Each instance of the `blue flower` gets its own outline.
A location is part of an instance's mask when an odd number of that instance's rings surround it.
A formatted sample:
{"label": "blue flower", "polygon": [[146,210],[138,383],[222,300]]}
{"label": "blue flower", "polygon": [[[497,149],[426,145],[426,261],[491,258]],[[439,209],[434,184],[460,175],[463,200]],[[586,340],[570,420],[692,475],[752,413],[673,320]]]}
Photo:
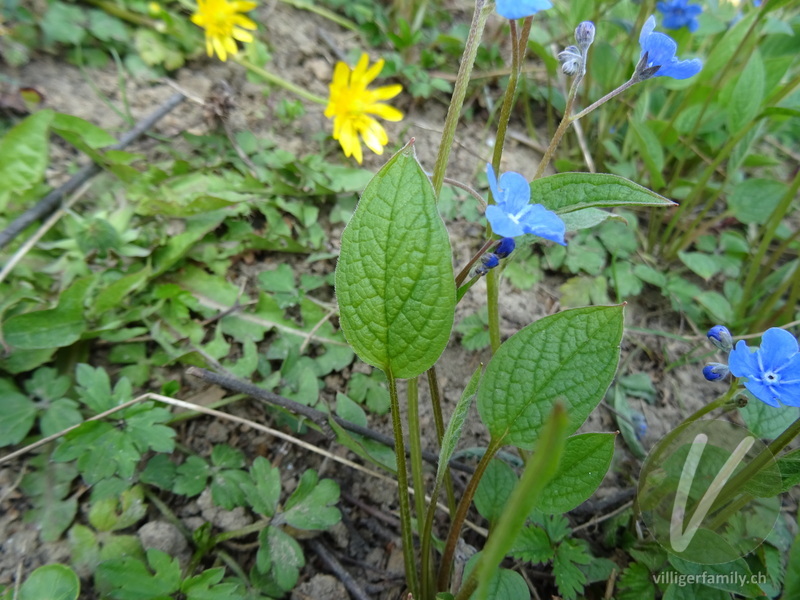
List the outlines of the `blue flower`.
{"label": "blue flower", "polygon": [[496,203],[486,208],[486,217],[492,227],[493,232],[503,237],[516,237],[526,234],[533,234],[566,246],[564,238],[566,230],[565,224],[558,215],[539,204],[530,204],[530,184],[520,173],[506,172],[500,178],[499,186],[492,166],[487,164],[487,176],[492,194]]}
{"label": "blue flower", "polygon": [[540,11],[548,9],[552,7],[552,3],[548,0],[497,0],[496,7],[497,13],[508,19],[516,19],[531,16]]}
{"label": "blue flower", "polygon": [[640,61],[633,76],[640,81],[656,76],[666,76],[678,79],[687,79],[697,74],[702,68],[702,61],[696,59],[680,61],[675,55],[677,50],[677,43],[666,34],[654,31],[656,24],[654,16],[650,16],[644,25],[640,34],[639,40],[641,49]]}
{"label": "blue flower", "polygon": [[720,325],[716,325],[709,330],[707,334],[708,339],[719,349],[728,352],[733,348],[733,340],[730,331],[724,326]]}
{"label": "blue flower", "polygon": [[729,357],[730,372],[736,377],[746,377],[745,387],[757,398],[770,406],[778,407],[782,404],[795,407],[800,406],[800,355],[796,338],[787,331],[777,328],[770,328],[763,334],[761,346],[753,352],[743,340],[739,341]]}
{"label": "blue flower", "polygon": [[664,15],[663,26],[668,29],[677,30],[687,26],[690,32],[694,32],[698,29],[699,25],[697,18],[703,10],[701,5],[693,4],[688,4],[688,0],[669,0],[666,2],[657,2],[657,9]]}

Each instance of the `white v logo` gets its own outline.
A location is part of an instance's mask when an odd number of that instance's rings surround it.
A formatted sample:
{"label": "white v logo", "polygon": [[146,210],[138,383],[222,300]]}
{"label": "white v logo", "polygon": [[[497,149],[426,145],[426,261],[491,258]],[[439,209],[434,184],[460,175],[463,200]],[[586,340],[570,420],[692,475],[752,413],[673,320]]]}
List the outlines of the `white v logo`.
{"label": "white v logo", "polygon": [[700,432],[694,439],[683,467],[674,502],[670,526],[670,542],[675,552],[682,552],[688,547],[712,505],[737,466],[755,442],[755,438],[751,436],[746,437],[736,447],[708,488],[701,499],[685,530],[683,530],[683,524],[688,496],[692,486],[692,482],[709,437]]}

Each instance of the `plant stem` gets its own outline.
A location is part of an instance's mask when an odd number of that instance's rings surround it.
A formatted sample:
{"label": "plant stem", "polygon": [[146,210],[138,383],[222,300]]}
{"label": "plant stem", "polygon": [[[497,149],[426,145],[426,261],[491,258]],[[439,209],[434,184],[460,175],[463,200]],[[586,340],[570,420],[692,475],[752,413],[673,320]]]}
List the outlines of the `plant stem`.
{"label": "plant stem", "polygon": [[406,463],[405,448],[396,379],[390,372],[386,372],[389,385],[393,431],[395,442],[395,452],[397,464],[397,473],[399,497],[399,508],[401,524],[401,535],[406,578],[409,591],[414,597],[418,597],[419,587],[414,554],[412,524],[408,487],[408,477]]}
{"label": "plant stem", "polygon": [[[441,405],[441,394],[435,364],[427,372],[427,376],[432,405],[437,436],[437,448],[441,449],[445,428]],[[449,469],[447,469],[445,477],[445,485],[450,513],[454,513],[456,508],[455,496],[452,479]],[[432,504],[436,504],[438,497],[433,497]]]}
{"label": "plant stem", "polygon": [[449,157],[452,147],[456,129],[466,95],[468,84],[480,43],[485,24],[491,11],[492,4],[482,0],[476,0],[472,21],[462,57],[451,100],[443,129],[443,134],[438,151],[433,173],[432,183],[437,200],[442,186]]}
{"label": "plant stem", "polygon": [[457,507],[456,512],[452,517],[451,523],[442,557],[437,584],[437,590],[442,591],[447,589],[452,567],[455,551],[461,530],[481,478],[492,459],[501,446],[502,442],[493,438],[490,442],[474,473],[470,479]]}
{"label": "plant stem", "polygon": [[232,55],[233,60],[248,70],[262,78],[291,92],[308,101],[324,105],[327,105],[327,99],[318,96],[298,86],[283,78],[255,65],[240,54]]}
{"label": "plant stem", "polygon": [[421,450],[421,433],[419,423],[419,387],[418,376],[408,380],[407,393],[407,418],[409,429],[409,441],[412,483],[414,492],[415,510],[418,523],[425,517],[425,499]]}

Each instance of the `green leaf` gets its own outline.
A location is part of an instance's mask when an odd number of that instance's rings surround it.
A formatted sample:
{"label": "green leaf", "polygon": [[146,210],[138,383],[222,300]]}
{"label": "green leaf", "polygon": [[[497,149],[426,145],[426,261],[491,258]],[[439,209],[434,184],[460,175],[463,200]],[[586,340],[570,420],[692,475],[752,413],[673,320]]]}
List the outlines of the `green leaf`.
{"label": "green leaf", "polygon": [[338,484],[329,478],[319,481],[316,471],[310,469],[304,472],[297,487],[285,504],[285,510],[280,516],[278,521],[287,523],[298,529],[313,530],[324,530],[338,523],[341,519],[341,513],[335,506],[339,499],[340,491]]}
{"label": "green leaf", "polygon": [[422,373],[435,363],[447,344],[453,324],[456,294],[449,237],[437,210],[436,201],[431,183],[414,156],[412,147],[408,146],[392,157],[367,186],[352,218],[342,235],[341,251],[336,270],[336,292],[340,310],[341,327],[347,339],[362,360],[397,378],[410,378]]}
{"label": "green leaf", "polygon": [[570,437],[566,441],[564,452],[557,472],[545,488],[537,508],[546,513],[565,513],[577,507],[591,496],[605,477],[612,460],[616,435],[612,433],[588,433]]}
{"label": "green leaf", "polygon": [[512,468],[504,461],[494,458],[489,464],[479,482],[474,498],[475,505],[479,513],[490,522],[496,521],[502,514],[509,497],[518,481],[518,477]]}
{"label": "green leaf", "polygon": [[800,408],[791,406],[772,407],[757,399],[747,392],[749,400],[746,406],[740,408],[741,415],[747,427],[760,438],[773,439],[779,436],[792,423],[800,417]]}
{"label": "green leaf", "polygon": [[14,315],[3,324],[3,334],[6,342],[16,348],[26,350],[66,347],[78,340],[85,329],[83,302],[93,278],[85,277],[74,282],[71,287],[61,294],[58,304],[55,308]]}
{"label": "green leaf", "polygon": [[177,494],[181,494],[191,497],[199,494],[205,489],[207,480],[210,474],[210,468],[204,460],[196,456],[189,456],[184,463],[177,467],[177,474],[172,491]]}
{"label": "green leaf", "polygon": [[575,231],[594,227],[609,219],[618,220],[624,222],[624,218],[609,212],[595,208],[586,208],[562,214],[561,217],[566,227],[566,231]]}
{"label": "green leaf", "polygon": [[227,510],[232,510],[238,506],[244,506],[246,502],[245,492],[243,490],[247,485],[250,480],[246,472],[239,470],[225,470],[216,473],[212,479],[211,485],[212,499],[215,505],[219,506]]}
{"label": "green leaf", "polygon": [[555,552],[549,537],[544,529],[536,525],[529,525],[521,530],[514,542],[509,551],[509,555],[514,558],[532,563],[546,563],[554,557]]}
{"label": "green leaf", "polygon": [[[493,599],[503,599],[526,600],[530,600],[530,591],[523,577],[518,573],[509,569],[501,568],[490,575],[487,585],[487,597]],[[481,555],[476,555],[473,561],[479,559]],[[471,596],[471,599],[478,597],[476,593]],[[472,565],[468,561],[468,567]]]}
{"label": "green leaf", "polygon": [[760,53],[756,50],[750,54],[749,59],[732,92],[728,108],[728,131],[732,134],[739,131],[758,115],[764,96],[765,77],[764,66]]}
{"label": "green leaf", "polygon": [[11,129],[0,141],[0,207],[4,205],[3,198],[9,194],[19,194],[31,188],[43,179],[49,156],[49,127],[54,115],[52,110],[47,109],[34,113]]}
{"label": "green leaf", "polygon": [[14,391],[0,391],[0,405],[4,414],[0,420],[0,447],[17,444],[23,440],[33,425],[37,410],[35,404],[26,396]]}
{"label": "green leaf", "polygon": [[720,265],[714,257],[705,253],[699,252],[679,252],[678,254],[681,261],[690,269],[695,273],[704,279],[708,280],[720,270]]}
{"label": "green leaf", "polygon": [[728,205],[736,218],[742,223],[748,224],[755,223],[762,225],[766,223],[781,199],[787,190],[787,185],[783,182],[771,179],[750,178],[736,185],[728,197]]}
{"label": "green leaf", "polygon": [[576,600],[578,594],[582,593],[587,580],[585,575],[578,565],[587,565],[593,559],[587,550],[585,541],[568,539],[558,545],[553,562],[553,571],[559,591],[564,600]]}
{"label": "green leaf", "polygon": [[40,537],[43,542],[54,542],[59,539],[75,518],[77,511],[77,501],[74,497],[63,500],[45,496],[36,506],[26,514],[25,520],[36,524],[40,531]]}
{"label": "green leaf", "polygon": [[751,581],[752,573],[746,561],[742,558],[726,563],[702,565],[694,562],[682,559],[669,553],[668,558],[671,565],[680,573],[697,577],[708,577],[701,580],[707,586],[750,598],[762,597],[763,593],[757,584]]}
{"label": "green leaf", "polygon": [[256,558],[256,566],[258,570],[265,574],[269,573],[280,588],[286,591],[290,590],[296,585],[299,575],[299,569],[303,567],[305,563],[302,549],[294,539],[278,527],[269,526],[259,533],[259,547]]}
{"label": "green leaf", "polygon": [[620,176],[608,174],[576,173],[560,173],[531,181],[531,196],[547,208],[559,214],[569,213],[589,208],[600,208],[618,206],[673,206],[675,203],[646,188]]}
{"label": "green leaf", "polygon": [[93,149],[116,144],[117,140],[114,136],[90,122],[75,116],[61,113],[56,113],[52,121],[52,129],[56,133],[72,144],[78,146],[82,143]]}
{"label": "green leaf", "polygon": [[279,502],[281,489],[280,472],[278,468],[272,466],[265,457],[256,457],[250,470],[250,474],[253,482],[244,487],[244,491],[248,501],[254,510],[268,517],[274,516]]}
{"label": "green leaf", "polygon": [[57,564],[50,564],[35,569],[19,589],[18,600],[77,600],[80,590],[80,582],[78,577],[68,566]]}
{"label": "green leaf", "polygon": [[631,121],[631,130],[634,134],[634,138],[639,148],[639,152],[650,174],[651,185],[658,188],[664,187],[665,181],[662,173],[665,161],[662,142],[649,126],[647,122],[641,122]]}
{"label": "green leaf", "polygon": [[634,562],[624,569],[620,576],[618,585],[617,600],[655,600],[656,588],[648,568],[640,563]]}
{"label": "green leaf", "polygon": [[482,364],[475,371],[466,386],[450,418],[442,439],[436,476],[436,480],[441,486],[448,471],[449,464],[459,439],[474,396],[475,396],[481,376]]}
{"label": "green leaf", "polygon": [[150,564],[155,568],[156,574],[154,576],[143,562],[133,557],[126,557],[107,560],[100,564],[95,575],[97,586],[101,592],[106,592],[109,596],[123,600],[165,599],[179,588],[180,580],[180,567],[177,558],[172,558],[160,551],[151,549],[147,553]]}
{"label": "green leaf", "polygon": [[41,26],[48,43],[57,42],[79,45],[84,38],[86,33],[85,25],[86,21],[84,12],[81,8],[56,1],[51,3],[41,22]]}
{"label": "green leaf", "polygon": [[494,439],[526,449],[532,449],[554,405],[559,401],[565,406],[569,421],[568,434],[574,433],[602,398],[616,371],[623,323],[622,306],[571,309],[543,318],[523,329],[506,341],[491,359],[478,390],[478,412]]}

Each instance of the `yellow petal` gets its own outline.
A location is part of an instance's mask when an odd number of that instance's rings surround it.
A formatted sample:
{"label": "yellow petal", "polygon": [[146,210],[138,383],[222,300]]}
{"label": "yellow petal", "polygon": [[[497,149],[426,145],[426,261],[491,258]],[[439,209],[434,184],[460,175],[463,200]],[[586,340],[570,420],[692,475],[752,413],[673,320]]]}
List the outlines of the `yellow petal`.
{"label": "yellow petal", "polygon": [[209,57],[213,56],[213,46],[211,38],[210,39],[207,35],[206,38],[206,46],[207,54]]}
{"label": "yellow petal", "polygon": [[221,61],[226,62],[227,58],[227,52],[222,42],[218,37],[214,37],[212,40],[214,48],[218,57],[219,57]]}
{"label": "yellow petal", "polygon": [[366,126],[361,132],[365,143],[369,149],[380,156],[383,152],[383,146],[388,143],[388,137],[383,127],[376,121],[370,119]]}
{"label": "yellow petal", "polygon": [[350,81],[352,86],[365,87],[368,82],[362,82],[367,70],[369,58],[366,53],[362,53],[357,64],[354,69]]}
{"label": "yellow petal", "polygon": [[257,24],[249,18],[242,15],[237,15],[232,18],[233,24],[242,27],[246,29],[255,30],[257,29]]}
{"label": "yellow petal", "polygon": [[236,1],[231,4],[233,8],[236,12],[247,12],[257,7],[257,3],[240,0],[241,1]]}
{"label": "yellow petal", "polygon": [[252,34],[242,29],[234,28],[232,34],[233,38],[240,41],[245,43],[249,43],[253,42],[254,38]]}
{"label": "yellow petal", "polygon": [[379,59],[363,76],[362,82],[364,86],[369,85],[381,72],[385,63],[384,59]]}
{"label": "yellow petal", "polygon": [[375,101],[386,100],[393,98],[399,94],[403,90],[402,85],[398,84],[393,84],[395,85],[384,86],[376,88],[370,92]]}
{"label": "yellow petal", "polygon": [[225,37],[223,42],[228,53],[235,55],[238,51],[237,45],[232,37]]}
{"label": "yellow petal", "polygon": [[350,69],[345,63],[340,61],[336,64],[331,85],[331,88],[335,87],[346,87],[349,82]]}
{"label": "yellow petal", "polygon": [[395,122],[401,121],[404,115],[401,111],[389,105],[377,103],[370,105],[367,111],[368,112],[388,121]]}

